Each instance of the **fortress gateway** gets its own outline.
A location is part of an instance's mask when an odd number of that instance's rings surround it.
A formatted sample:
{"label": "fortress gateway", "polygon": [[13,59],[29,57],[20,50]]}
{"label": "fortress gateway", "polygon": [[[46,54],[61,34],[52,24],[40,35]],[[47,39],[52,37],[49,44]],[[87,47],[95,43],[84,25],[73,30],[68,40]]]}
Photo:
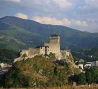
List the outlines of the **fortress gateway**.
{"label": "fortress gateway", "polygon": [[26,59],[28,58],[32,58],[37,55],[49,55],[50,53],[54,53],[57,60],[59,60],[63,58],[64,60],[66,56],[69,56],[70,52],[69,50],[62,50],[64,51],[60,50],[60,37],[58,35],[54,34],[50,36],[50,42],[49,43],[45,43],[42,45],[38,47],[34,48],[30,48],[27,50],[22,50],[20,53],[20,57],[15,59],[14,58],[14,62],[18,61],[23,60],[24,55]]}

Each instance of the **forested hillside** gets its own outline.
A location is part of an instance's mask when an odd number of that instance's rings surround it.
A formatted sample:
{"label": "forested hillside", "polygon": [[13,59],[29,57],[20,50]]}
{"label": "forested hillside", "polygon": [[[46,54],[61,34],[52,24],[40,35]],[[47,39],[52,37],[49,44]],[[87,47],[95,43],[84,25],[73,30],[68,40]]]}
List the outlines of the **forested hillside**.
{"label": "forested hillside", "polygon": [[80,59],[84,59],[85,61],[89,61],[98,60],[98,47],[92,47],[90,48],[84,48],[77,50],[76,50],[72,52],[73,56],[74,56]]}
{"label": "forested hillside", "polygon": [[19,55],[19,53],[16,53],[16,52],[12,50],[2,49],[0,47],[0,64],[1,62],[8,63],[13,63],[13,59],[17,58]]}
{"label": "forested hillside", "polygon": [[[9,16],[5,16],[7,17],[0,18],[0,46],[4,47],[2,48],[12,49],[16,51],[18,51],[20,49],[26,49],[30,47],[35,47],[39,45],[43,44],[43,42],[48,42],[49,40],[50,35],[54,33],[55,30],[55,33],[59,35],[61,38],[61,49],[66,49],[66,47],[73,50],[73,49],[77,49],[85,47],[93,47],[98,45],[98,34],[96,33],[91,33],[79,31],[74,29],[63,26],[55,25],[49,25],[41,24],[37,22],[30,20],[25,20],[20,18]],[[12,45],[11,47],[8,47],[8,45],[11,45],[6,43],[11,41]],[[7,39],[8,36],[11,39],[6,40],[2,38],[3,36]]]}

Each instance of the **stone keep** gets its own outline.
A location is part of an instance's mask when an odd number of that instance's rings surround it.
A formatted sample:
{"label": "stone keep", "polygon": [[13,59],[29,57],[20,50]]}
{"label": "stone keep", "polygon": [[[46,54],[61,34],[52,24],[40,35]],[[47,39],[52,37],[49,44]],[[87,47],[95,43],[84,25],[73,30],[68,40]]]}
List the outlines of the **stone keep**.
{"label": "stone keep", "polygon": [[49,54],[51,52],[57,54],[55,53],[60,53],[60,37],[58,35],[54,34],[50,36],[50,42],[48,43],[44,43],[45,49],[45,54]]}
{"label": "stone keep", "polygon": [[31,58],[37,55],[41,55],[50,54],[50,52],[54,53],[57,54],[55,53],[60,53],[60,37],[58,35],[54,34],[50,36],[50,42],[49,43],[45,43],[42,45],[36,48],[31,48],[27,50],[22,50],[22,52],[20,54],[22,57],[25,53],[27,56],[27,57]]}
{"label": "stone keep", "polygon": [[[59,60],[63,58],[63,59],[66,58],[67,55],[68,57],[70,52],[67,50],[60,50],[60,37],[58,35],[54,34],[50,36],[50,41],[48,43],[44,43],[44,44],[38,47],[34,48],[30,48],[27,50],[22,50],[20,53],[20,57],[15,59],[14,62],[19,61],[24,59],[24,55],[25,55],[25,59],[30,58],[32,58],[37,55],[43,55],[48,54],[49,56],[50,53],[54,53],[56,58]],[[66,56],[62,57],[62,55],[63,54]]]}

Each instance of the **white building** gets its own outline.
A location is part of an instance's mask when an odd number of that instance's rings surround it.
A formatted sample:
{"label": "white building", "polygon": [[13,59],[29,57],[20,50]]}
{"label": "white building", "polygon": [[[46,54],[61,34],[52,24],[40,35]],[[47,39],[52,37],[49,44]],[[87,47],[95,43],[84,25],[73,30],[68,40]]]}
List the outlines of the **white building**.
{"label": "white building", "polygon": [[82,70],[83,68],[83,64],[78,64],[79,68],[80,66]]}
{"label": "white building", "polygon": [[1,68],[7,67],[7,63],[0,63]]}
{"label": "white building", "polygon": [[98,61],[96,60],[92,62],[91,66],[96,67],[98,67]]}
{"label": "white building", "polygon": [[88,68],[92,66],[92,64],[91,66],[92,62],[87,62],[84,66],[84,68]]}

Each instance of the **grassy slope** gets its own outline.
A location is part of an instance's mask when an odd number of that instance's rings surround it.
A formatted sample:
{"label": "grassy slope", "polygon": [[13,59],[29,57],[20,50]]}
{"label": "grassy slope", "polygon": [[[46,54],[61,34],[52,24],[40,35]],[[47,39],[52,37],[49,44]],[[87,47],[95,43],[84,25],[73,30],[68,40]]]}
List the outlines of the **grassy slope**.
{"label": "grassy slope", "polygon": [[9,50],[12,46],[12,49],[16,51],[17,50],[20,48],[21,50],[23,48],[27,48],[31,46],[31,47],[35,47],[37,43],[38,44],[40,42],[39,39],[39,37],[35,38],[35,35],[37,34],[34,34],[24,29],[18,27],[10,24],[8,23],[0,22],[1,23],[3,23],[1,24],[5,26],[1,28],[0,29],[0,39],[1,41],[0,42],[1,46],[5,48],[9,48]]}
{"label": "grassy slope", "polygon": [[[25,47],[25,43],[22,42],[12,37],[3,35],[1,36],[0,37],[0,47],[3,48],[13,50],[17,52],[19,52],[19,48],[21,48]],[[10,54],[10,56],[11,56],[11,55]]]}
{"label": "grassy slope", "polygon": [[[16,86],[21,87],[19,86],[23,87],[25,85],[22,85],[22,83],[23,79],[22,81],[21,79],[24,75],[24,78],[26,82],[27,85],[28,83],[28,86],[35,86],[33,85],[40,86],[57,86],[61,85],[68,84],[68,75],[72,74],[71,73],[71,66],[67,64],[63,66],[62,65],[58,65],[57,70],[56,68],[56,72],[54,66],[54,65],[55,64],[49,61],[45,58],[41,56],[37,56],[31,59],[27,59],[26,61],[21,61],[14,64],[14,66],[9,72],[6,76],[5,79],[6,82],[5,83],[6,86],[9,87],[7,86],[13,87],[15,84],[15,88]],[[17,78],[21,78],[19,79]],[[19,82],[20,80],[21,82]],[[11,77],[12,76],[14,77]]]}

